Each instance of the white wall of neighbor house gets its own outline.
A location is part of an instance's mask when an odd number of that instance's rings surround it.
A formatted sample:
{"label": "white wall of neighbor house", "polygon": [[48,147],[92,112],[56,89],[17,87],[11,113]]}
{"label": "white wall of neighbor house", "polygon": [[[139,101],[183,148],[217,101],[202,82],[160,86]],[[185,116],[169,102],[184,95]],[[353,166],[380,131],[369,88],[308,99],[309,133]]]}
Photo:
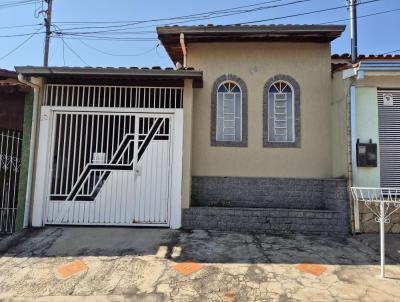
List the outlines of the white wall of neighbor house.
{"label": "white wall of neighbor house", "polygon": [[378,167],[358,167],[356,173],[355,185],[359,186],[374,187],[380,187],[380,168],[379,145],[379,124],[378,105],[377,90],[380,88],[390,89],[392,88],[400,88],[400,80],[398,76],[386,76],[382,75],[376,76],[367,76],[363,79],[357,80],[356,84],[357,116],[357,138],[360,138],[360,142],[368,142],[371,137],[373,142],[378,143],[378,161],[377,159]]}
{"label": "white wall of neighbor house", "polygon": [[[194,89],[192,155],[192,176],[219,176],[325,178],[333,176],[332,163],[332,141],[331,104],[332,100],[331,55],[329,43],[206,43],[188,45],[188,65],[203,72],[204,89]],[[279,74],[291,75],[299,84],[301,91],[301,148],[263,148],[263,91],[265,83],[272,77]],[[212,147],[210,143],[211,121],[211,97],[214,81],[223,74],[233,74],[245,81],[248,89],[248,147]]]}
{"label": "white wall of neighbor house", "polygon": [[357,139],[359,139],[361,143],[365,143],[372,139],[372,142],[378,144],[378,167],[358,167],[353,180],[355,186],[375,187],[379,187],[380,185],[379,137],[378,103],[377,94],[377,87],[356,87],[356,125]]}

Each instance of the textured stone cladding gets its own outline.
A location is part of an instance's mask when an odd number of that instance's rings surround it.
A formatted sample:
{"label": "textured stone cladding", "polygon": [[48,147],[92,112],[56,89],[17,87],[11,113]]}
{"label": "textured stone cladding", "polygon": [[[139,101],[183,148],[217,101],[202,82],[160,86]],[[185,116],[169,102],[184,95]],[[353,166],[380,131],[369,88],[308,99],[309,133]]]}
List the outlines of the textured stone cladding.
{"label": "textured stone cladding", "polygon": [[324,211],[306,210],[284,209],[240,208],[204,207],[193,207],[183,210],[182,229],[194,229],[228,231],[233,231],[247,233],[290,234],[290,233],[332,235],[344,236],[350,233],[347,215],[337,211]]}
{"label": "textured stone cladding", "polygon": [[279,234],[291,233],[314,234],[347,235],[350,231],[348,208],[349,208],[346,179],[325,179],[321,180],[307,179],[248,178],[224,177],[194,177],[192,192],[192,207],[183,210],[182,224],[184,229],[197,229]]}
{"label": "textured stone cladding", "polygon": [[307,209],[320,210],[330,210],[340,208],[347,207],[347,200],[346,181],[342,179],[303,179],[281,178],[236,177],[192,177],[191,206],[198,206],[234,207],[271,208]]}
{"label": "textured stone cladding", "polygon": [[[379,233],[379,223],[375,221],[375,216],[364,204],[360,203],[359,207],[360,211],[360,231],[363,233]],[[390,223],[385,224],[385,229],[386,233],[400,233],[400,209],[390,217]],[[394,210],[394,207],[392,206],[390,211]]]}

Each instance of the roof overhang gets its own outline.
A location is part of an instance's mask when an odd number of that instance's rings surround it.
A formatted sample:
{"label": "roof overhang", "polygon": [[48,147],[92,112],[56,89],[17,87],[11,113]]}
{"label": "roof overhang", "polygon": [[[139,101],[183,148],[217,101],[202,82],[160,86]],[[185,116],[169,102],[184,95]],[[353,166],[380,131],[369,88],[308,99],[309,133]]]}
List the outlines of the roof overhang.
{"label": "roof overhang", "polygon": [[95,76],[116,77],[151,78],[182,79],[189,78],[194,79],[202,79],[203,72],[199,71],[186,69],[187,70],[157,69],[119,68],[106,68],[84,67],[43,67],[24,66],[20,67],[15,67],[16,72],[28,76],[40,77],[63,76]]}
{"label": "roof overhang", "polygon": [[365,77],[382,76],[400,76],[400,61],[396,60],[391,61],[387,60],[381,60],[373,61],[367,60],[369,61],[361,61],[357,66],[353,66],[347,69],[343,70],[343,79],[349,78],[355,76],[360,80],[364,79]]}
{"label": "roof overhang", "polygon": [[57,78],[83,78],[87,79],[92,78],[115,79],[138,80],[152,80],[159,81],[176,80],[193,79],[193,88],[200,88],[203,84],[203,72],[191,69],[187,69],[175,70],[171,68],[165,69],[157,68],[122,68],[124,67],[117,68],[109,67],[105,68],[101,67],[46,67],[24,66],[15,67],[17,73],[32,77]]}
{"label": "roof overhang", "polygon": [[25,93],[26,92],[30,90],[29,86],[26,85],[18,81],[18,76],[16,72],[3,69],[0,69],[0,86],[1,88],[8,87],[17,87],[18,91]]}
{"label": "roof overhang", "polygon": [[185,44],[194,43],[225,42],[305,42],[328,43],[340,36],[345,29],[345,25],[271,25],[249,26],[236,25],[226,26],[219,26],[210,25],[206,26],[175,26],[157,27],[158,36],[170,57],[175,62],[182,62],[183,58],[183,53],[180,41],[181,34],[184,34]]}

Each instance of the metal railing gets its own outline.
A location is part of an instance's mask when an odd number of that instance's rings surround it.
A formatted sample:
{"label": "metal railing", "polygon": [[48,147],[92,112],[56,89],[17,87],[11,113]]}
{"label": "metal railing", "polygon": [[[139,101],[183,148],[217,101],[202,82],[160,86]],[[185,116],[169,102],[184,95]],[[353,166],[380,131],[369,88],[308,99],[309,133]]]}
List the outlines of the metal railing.
{"label": "metal railing", "polygon": [[89,107],[128,108],[174,109],[179,108],[183,108],[183,88],[179,87],[152,87],[130,86],[110,86],[88,85],[73,85],[47,84],[45,87],[45,97],[44,106]]}
{"label": "metal railing", "polygon": [[18,131],[10,130],[0,130],[0,233],[11,233],[15,231],[15,226],[17,207],[18,186],[19,178],[21,155],[22,133]]}
{"label": "metal railing", "polygon": [[352,194],[354,202],[354,208],[358,210],[359,204],[361,202],[374,214],[376,223],[377,221],[380,225],[380,238],[381,260],[381,277],[385,278],[385,229],[384,225],[390,223],[390,216],[400,209],[400,188],[385,188],[363,187],[351,187]]}

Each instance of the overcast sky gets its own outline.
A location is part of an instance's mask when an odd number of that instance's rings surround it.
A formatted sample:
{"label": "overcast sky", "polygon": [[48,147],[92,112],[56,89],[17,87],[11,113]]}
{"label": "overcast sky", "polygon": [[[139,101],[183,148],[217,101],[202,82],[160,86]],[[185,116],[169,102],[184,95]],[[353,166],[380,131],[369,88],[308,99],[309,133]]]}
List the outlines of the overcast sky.
{"label": "overcast sky", "polygon": [[[53,14],[54,30],[64,33],[64,44],[59,35],[51,40],[50,66],[127,66],[171,66],[172,63],[156,39],[155,26],[160,25],[177,23],[181,25],[198,24],[233,24],[275,18],[338,7],[346,5],[346,0],[271,0],[267,1],[255,0],[149,0],[145,1],[133,0],[53,0]],[[0,0],[0,68],[13,69],[13,66],[31,65],[40,66],[43,60],[43,29],[39,24],[43,23],[43,17],[39,12],[41,8],[41,0],[6,0]],[[380,14],[359,19],[359,52],[365,54],[379,54],[395,50],[400,54],[400,0],[381,0],[367,3],[372,0],[358,0],[363,4],[358,6],[358,13],[360,17],[371,14]],[[348,10],[343,7],[322,12],[261,22],[253,24],[285,24],[289,23],[300,24],[318,24],[348,18]],[[166,20],[135,24],[132,22],[176,17],[225,10],[224,16],[215,18],[215,14],[209,15],[209,19],[185,19]],[[332,53],[350,53],[349,25],[346,32],[332,44]],[[246,5],[254,5],[239,10],[234,8]],[[348,25],[348,20],[335,22]],[[255,9],[249,13],[243,10]],[[272,9],[273,5],[281,5]]]}

